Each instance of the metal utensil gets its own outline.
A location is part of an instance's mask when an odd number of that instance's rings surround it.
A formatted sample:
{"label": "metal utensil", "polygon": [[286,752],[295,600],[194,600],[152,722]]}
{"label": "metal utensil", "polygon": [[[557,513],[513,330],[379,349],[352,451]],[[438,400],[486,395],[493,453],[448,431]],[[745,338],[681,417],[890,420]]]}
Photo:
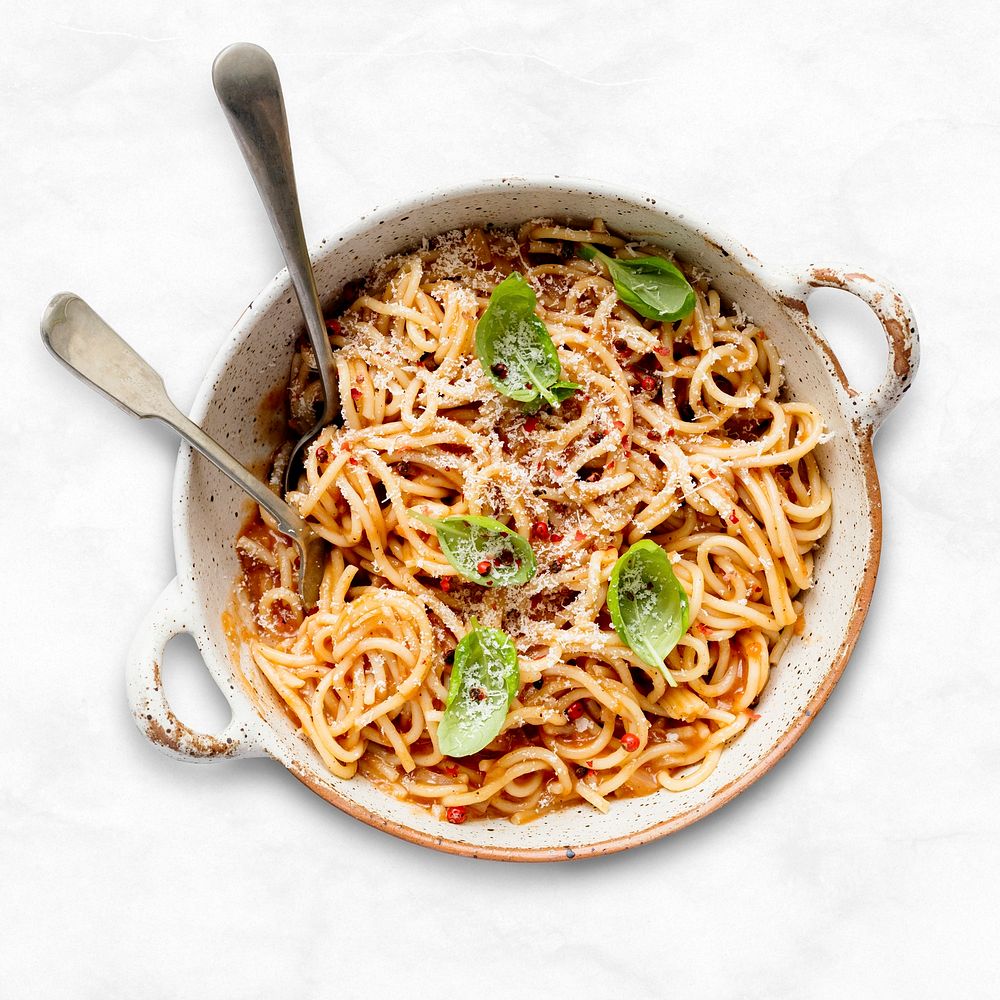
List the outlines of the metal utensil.
{"label": "metal utensil", "polygon": [[41,320],[42,339],[51,352],[78,376],[127,411],[141,418],[155,417],[170,426],[270,514],[280,531],[292,539],[299,552],[299,589],[307,610],[316,605],[323,571],[324,543],[303,518],[207,434],[178,410],[167,394],[161,376],[143,359],[81,298],[71,293],[60,293],[51,300]]}
{"label": "metal utensil", "polygon": [[238,143],[272,225],[286,263],[290,278],[305,319],[306,330],[316,358],[323,394],[323,409],[316,423],[295,445],[285,474],[285,490],[294,489],[299,477],[304,451],[319,432],[336,419],[338,394],[334,355],[329,342],[305,239],[298,200],[288,129],[280,81],[273,59],[263,48],[249,43],[237,43],[226,48],[216,57],[212,72],[214,88]]}

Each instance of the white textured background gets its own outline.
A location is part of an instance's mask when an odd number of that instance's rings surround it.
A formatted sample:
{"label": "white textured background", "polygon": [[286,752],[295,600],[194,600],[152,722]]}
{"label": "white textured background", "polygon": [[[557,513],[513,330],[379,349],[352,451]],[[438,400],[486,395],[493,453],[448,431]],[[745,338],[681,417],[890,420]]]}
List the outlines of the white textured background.
{"label": "white textured background", "polygon": [[[1000,133],[996,44],[1000,20],[994,3],[356,2],[0,1],[0,338],[3,541],[0,577],[0,996],[8,997],[550,996],[779,998],[996,997],[998,986],[998,595],[1000,392],[997,313]],[[282,262],[209,81],[212,57],[233,40],[259,41],[273,52],[284,79],[307,233],[313,242],[373,206],[427,187],[504,173],[584,175],[645,190],[736,236],[769,263],[844,261],[892,276],[917,308],[925,359],[915,385],[876,442],[887,516],[883,567],[868,623],[848,671],[817,722],[773,773],[721,812],[666,841],[602,861],[531,868],[462,861],[397,842],[339,814],[269,761],[183,766],[153,751],[134,728],[124,702],[123,658],[134,629],[171,574],[170,485],[176,444],[164,430],[129,419],[72,379],[42,351],[36,322],[51,293],[70,288],[85,296],[160,370],[184,407],[231,324]],[[881,335],[862,307],[833,292],[815,297],[819,318],[859,386],[871,385],[882,362]],[[187,722],[213,728],[225,717],[190,648],[168,656],[167,689]]]}

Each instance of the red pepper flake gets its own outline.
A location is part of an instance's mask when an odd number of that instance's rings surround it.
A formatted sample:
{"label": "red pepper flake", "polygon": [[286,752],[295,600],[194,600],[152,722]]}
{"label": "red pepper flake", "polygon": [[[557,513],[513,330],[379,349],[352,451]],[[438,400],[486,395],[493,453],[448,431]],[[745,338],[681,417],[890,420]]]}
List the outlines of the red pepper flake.
{"label": "red pepper flake", "polygon": [[554,544],[556,544],[562,541],[564,536],[558,533],[553,533],[550,537],[550,541]]}
{"label": "red pepper flake", "polygon": [[537,418],[534,416],[528,416],[524,422],[524,430],[528,433],[532,433],[536,430],[537,424]]}
{"label": "red pepper flake", "polygon": [[614,427],[619,430],[623,430],[625,426],[624,422],[616,419],[613,423]]}
{"label": "red pepper flake", "polygon": [[348,460],[349,464],[355,467],[358,463],[357,459],[352,456]]}
{"label": "red pepper flake", "polygon": [[613,343],[614,349],[620,353],[628,352],[628,345],[626,341],[621,338],[617,338]]}
{"label": "red pepper flake", "polygon": [[365,379],[363,375],[358,375],[355,379],[355,384],[360,386],[364,384]]}
{"label": "red pepper flake", "polygon": [[575,541],[580,542],[586,540],[587,536],[581,531],[577,530],[575,534]]}
{"label": "red pepper flake", "polygon": [[351,452],[351,444],[347,441],[343,441],[340,446],[340,450],[342,451]]}
{"label": "red pepper flake", "polygon": [[664,356],[669,357],[671,352],[666,348],[662,346],[658,346],[653,349],[653,353],[660,356]]}
{"label": "red pepper flake", "polygon": [[739,523],[739,519],[737,514],[735,510],[732,510],[729,516],[729,522],[735,525]]}
{"label": "red pepper flake", "polygon": [[496,378],[502,381],[508,377],[508,369],[506,365],[501,362],[498,362],[491,366],[491,372]]}
{"label": "red pepper flake", "polygon": [[531,540],[545,541],[549,540],[549,527],[546,522],[539,520],[532,524],[530,531]]}
{"label": "red pepper flake", "polygon": [[451,777],[456,777],[458,774],[458,766],[454,764],[443,767],[443,772],[447,775]]}
{"label": "red pepper flake", "polygon": [[717,477],[717,475],[715,471],[709,468],[708,472],[708,476],[712,479],[718,478]]}
{"label": "red pepper flake", "polygon": [[472,687],[469,692],[471,698],[477,702],[481,702],[485,700],[487,696],[483,689],[476,687]]}
{"label": "red pepper flake", "polygon": [[316,450],[316,458],[318,462],[324,463],[328,461],[329,455],[325,447],[318,447]]}
{"label": "red pepper flake", "polygon": [[668,436],[670,437],[674,436],[675,432],[673,428],[669,428],[668,431]]}
{"label": "red pepper flake", "polygon": [[605,467],[607,472],[612,472],[615,470],[615,464],[614,462],[611,462]]}
{"label": "red pepper flake", "polygon": [[467,812],[465,806],[453,806],[446,809],[446,817],[448,822],[457,825],[464,823],[467,817]]}
{"label": "red pepper flake", "polygon": [[755,721],[761,718],[760,714],[750,709],[746,709],[746,713],[751,721]]}
{"label": "red pepper flake", "polygon": [[597,779],[597,774],[594,769],[588,769],[586,777],[589,779]]}
{"label": "red pepper flake", "polygon": [[709,626],[702,622],[698,622],[697,627],[698,631],[703,635],[707,635],[711,630]]}
{"label": "red pepper flake", "polygon": [[439,584],[440,588],[443,592],[447,593],[451,591],[452,583],[450,576],[445,576],[440,579]]}
{"label": "red pepper flake", "polygon": [[658,431],[654,429],[648,430],[647,436],[651,441],[658,442],[662,440],[662,434]]}
{"label": "red pepper flake", "polygon": [[490,572],[492,564],[489,560],[483,560],[477,563],[477,572],[481,575],[485,575]]}
{"label": "red pepper flake", "polygon": [[629,753],[633,753],[639,748],[640,742],[638,736],[632,733],[625,733],[621,740],[622,747]]}
{"label": "red pepper flake", "polygon": [[358,402],[362,397],[362,393],[360,389],[354,388],[352,387],[350,391],[351,398],[354,402]]}
{"label": "red pepper flake", "polygon": [[330,319],[326,321],[326,326],[331,333],[338,336],[342,331],[342,327],[339,321],[335,319]]}
{"label": "red pepper flake", "polygon": [[651,375],[645,374],[640,377],[640,384],[643,390],[647,392],[652,392],[656,387],[656,380]]}
{"label": "red pepper flake", "polygon": [[578,701],[569,705],[565,711],[565,715],[570,721],[574,721],[582,717],[584,710],[583,704]]}

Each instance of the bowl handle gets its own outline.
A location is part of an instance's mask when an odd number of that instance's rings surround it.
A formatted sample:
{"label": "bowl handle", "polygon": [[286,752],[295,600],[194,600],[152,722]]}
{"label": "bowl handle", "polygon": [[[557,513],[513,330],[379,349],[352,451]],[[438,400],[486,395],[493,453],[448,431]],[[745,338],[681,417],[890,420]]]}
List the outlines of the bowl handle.
{"label": "bowl handle", "polygon": [[889,282],[854,268],[838,265],[813,265],[804,274],[795,279],[797,297],[805,299],[813,289],[820,287],[834,287],[850,292],[864,301],[873,311],[884,329],[889,350],[886,372],[878,386],[867,393],[859,394],[847,386],[860,420],[874,433],[909,388],[919,364],[919,341],[916,322],[912,309],[898,290]]}
{"label": "bowl handle", "polygon": [[194,635],[188,605],[175,578],[164,590],[140,627],[130,649],[127,668],[127,689],[131,710],[141,732],[156,746],[173,757],[188,761],[201,761],[229,758],[264,756],[265,752],[255,738],[255,727],[240,720],[235,705],[233,718],[223,732],[217,735],[201,733],[188,727],[175,716],[166,699],[162,684],[160,667],[165,646],[174,636],[186,632]]}

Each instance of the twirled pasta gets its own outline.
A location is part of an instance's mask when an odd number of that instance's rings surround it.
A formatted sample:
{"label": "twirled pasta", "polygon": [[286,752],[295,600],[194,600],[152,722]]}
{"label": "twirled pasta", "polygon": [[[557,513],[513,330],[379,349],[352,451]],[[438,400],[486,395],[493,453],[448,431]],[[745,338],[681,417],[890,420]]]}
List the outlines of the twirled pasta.
{"label": "twirled pasta", "polygon": [[[346,298],[332,323],[344,425],[325,428],[308,455],[299,488],[287,497],[332,546],[317,610],[304,609],[294,589],[294,550],[261,519],[245,530],[237,544],[244,568],[237,604],[254,662],[334,775],[348,779],[360,771],[392,795],[424,804],[440,816],[500,814],[522,823],[560,805],[584,801],[605,812],[612,797],[691,788],[712,773],[725,744],[757,717],[753,707],[790,638],[802,625],[800,594],[811,585],[812,552],[831,524],[831,496],[813,452],[823,433],[823,417],[809,404],[781,400],[781,361],[765,333],[736,311],[728,311],[702,275],[688,273],[698,297],[693,314],[675,324],[643,320],[621,303],[603,269],[572,254],[576,243],[593,241],[626,256],[663,250],[627,244],[596,220],[589,229],[572,229],[543,220],[509,230],[452,232],[383,264]],[[513,269],[530,282],[567,377],[583,387],[560,408],[531,415],[492,388],[473,352],[473,335],[493,287]],[[503,628],[518,646],[521,687],[498,737],[475,757],[449,761],[438,751],[436,733],[446,699],[451,653],[475,616],[482,625]],[[668,658],[677,688],[633,653],[612,629],[604,606],[609,577],[619,554],[642,537],[663,545],[690,600],[691,627]],[[428,515],[483,514],[504,519],[536,548],[540,572],[523,586],[490,590],[461,580],[412,511]],[[318,393],[312,353],[298,349],[289,386],[292,432],[309,425]],[[287,449],[274,462],[278,483]]]}

